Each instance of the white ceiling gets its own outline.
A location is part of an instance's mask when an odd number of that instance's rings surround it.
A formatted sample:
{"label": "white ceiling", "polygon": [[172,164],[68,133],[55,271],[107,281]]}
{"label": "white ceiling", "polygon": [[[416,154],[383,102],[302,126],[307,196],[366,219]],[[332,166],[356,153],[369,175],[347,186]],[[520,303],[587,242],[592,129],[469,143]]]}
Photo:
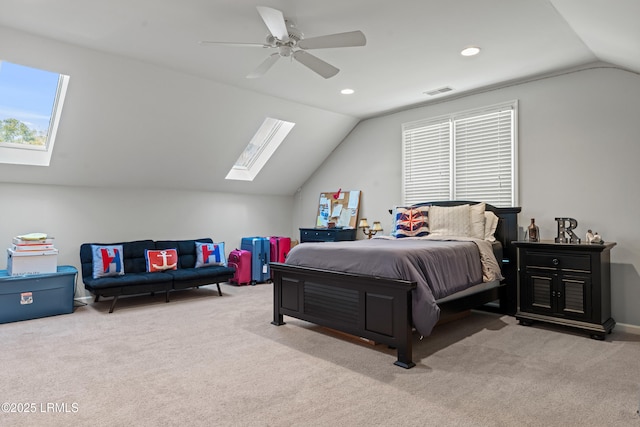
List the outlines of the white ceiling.
{"label": "white ceiling", "polygon": [[[640,13],[640,1],[634,0],[395,0],[152,0],[0,0],[0,25],[81,46],[138,59],[238,87],[359,118],[364,118],[436,99],[423,93],[449,85],[455,90],[439,97],[449,96],[506,81],[568,68],[600,60],[640,72],[640,27],[636,21]],[[280,9],[309,37],[361,29],[368,39],[365,47],[316,50],[314,54],[341,69],[338,75],[326,80],[296,62],[281,60],[261,79],[248,79],[244,77],[270,54],[270,49],[201,45],[199,40],[211,40],[262,43],[268,31],[256,10],[258,4]],[[483,48],[479,56],[467,58],[460,56],[460,50],[470,44]],[[355,95],[343,96],[338,92],[347,87],[355,89]]]}

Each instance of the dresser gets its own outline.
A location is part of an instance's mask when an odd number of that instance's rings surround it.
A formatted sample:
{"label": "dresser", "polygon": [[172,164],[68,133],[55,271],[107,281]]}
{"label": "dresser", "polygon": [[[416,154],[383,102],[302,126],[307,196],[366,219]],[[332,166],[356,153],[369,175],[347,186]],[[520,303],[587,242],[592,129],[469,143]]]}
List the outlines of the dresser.
{"label": "dresser", "polygon": [[357,229],[353,228],[349,229],[329,228],[300,228],[300,243],[309,242],[325,242],[348,241],[356,240],[356,235]]}
{"label": "dresser", "polygon": [[593,338],[602,340],[616,326],[611,314],[610,251],[617,243],[595,244],[583,243],[579,244],[557,243],[552,241],[532,242],[518,241],[513,243],[518,252],[518,306],[516,317],[522,325],[529,325],[536,321],[565,326],[588,333]]}

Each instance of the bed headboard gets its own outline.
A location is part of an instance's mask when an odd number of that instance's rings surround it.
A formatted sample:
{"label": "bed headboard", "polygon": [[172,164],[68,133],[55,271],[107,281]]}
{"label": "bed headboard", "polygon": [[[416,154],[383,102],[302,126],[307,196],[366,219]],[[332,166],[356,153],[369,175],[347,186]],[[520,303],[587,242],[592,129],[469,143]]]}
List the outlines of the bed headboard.
{"label": "bed headboard", "polygon": [[[496,240],[500,241],[505,249],[512,248],[511,242],[518,239],[518,233],[517,214],[521,211],[521,207],[505,207],[507,208],[496,207],[490,204],[486,204],[486,209],[495,213],[499,219],[495,234]],[[432,202],[428,202],[418,203],[412,206],[457,206],[467,204],[474,205],[482,202],[472,201],[434,201]]]}

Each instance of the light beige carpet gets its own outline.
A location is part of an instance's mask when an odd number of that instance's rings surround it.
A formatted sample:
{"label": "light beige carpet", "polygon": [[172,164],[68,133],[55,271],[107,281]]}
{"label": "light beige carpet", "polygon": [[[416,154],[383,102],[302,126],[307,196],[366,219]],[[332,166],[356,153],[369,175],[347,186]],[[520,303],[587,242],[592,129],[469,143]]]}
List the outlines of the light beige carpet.
{"label": "light beige carpet", "polygon": [[108,313],[110,299],[78,308],[71,314],[0,325],[0,401],[33,409],[28,413],[0,413],[0,426],[372,426],[640,426],[637,410],[640,403],[640,337],[615,331],[603,342],[564,330],[540,326],[520,327],[514,318],[479,312],[436,328],[434,335],[414,344],[415,369],[405,370],[393,365],[396,353],[380,345],[374,346],[338,336],[316,326],[286,317],[284,326],[272,326],[272,285],[238,287],[222,284],[223,298],[211,287],[174,293],[167,305],[162,295],[121,298],[113,314]]}

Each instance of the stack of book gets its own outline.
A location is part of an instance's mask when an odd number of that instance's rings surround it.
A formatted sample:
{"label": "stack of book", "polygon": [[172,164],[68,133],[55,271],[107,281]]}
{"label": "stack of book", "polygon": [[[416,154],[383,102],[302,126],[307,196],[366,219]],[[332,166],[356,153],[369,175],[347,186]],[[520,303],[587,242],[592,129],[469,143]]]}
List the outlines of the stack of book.
{"label": "stack of book", "polygon": [[11,249],[16,252],[29,251],[44,251],[57,250],[54,246],[54,238],[48,238],[33,240],[26,240],[22,238],[18,237],[14,237],[12,241]]}
{"label": "stack of book", "polygon": [[12,239],[11,247],[7,249],[8,254],[7,265],[7,271],[9,275],[23,275],[34,274],[55,273],[57,270],[57,259],[58,251],[55,247],[53,238],[41,233],[34,233],[29,235],[17,236]]}

